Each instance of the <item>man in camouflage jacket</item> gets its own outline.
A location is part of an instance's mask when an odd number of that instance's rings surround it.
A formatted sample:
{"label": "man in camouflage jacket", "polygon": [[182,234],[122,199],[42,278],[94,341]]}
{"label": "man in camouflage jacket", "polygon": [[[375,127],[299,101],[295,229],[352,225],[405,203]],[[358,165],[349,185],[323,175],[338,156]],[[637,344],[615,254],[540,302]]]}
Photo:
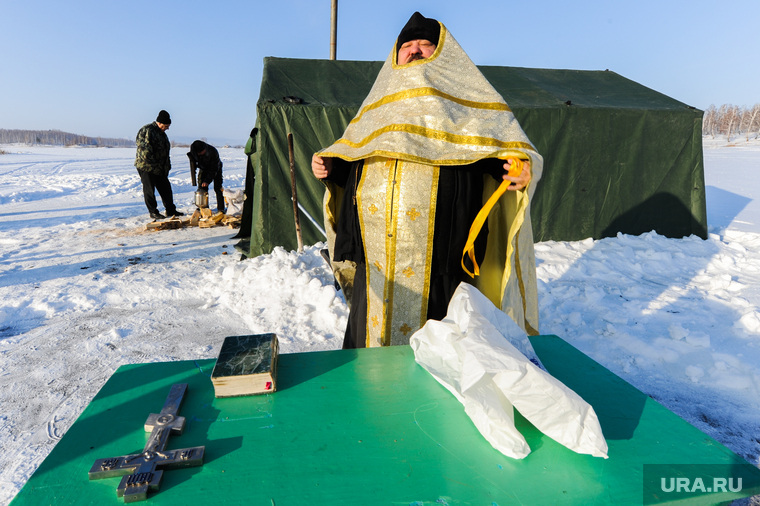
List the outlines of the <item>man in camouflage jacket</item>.
{"label": "man in camouflage jacket", "polygon": [[158,191],[164,205],[167,216],[180,216],[185,213],[178,212],[173,201],[172,187],[168,177],[171,168],[170,155],[171,144],[165,131],[169,129],[171,122],[170,114],[162,109],[155,121],[142,127],[136,137],[136,153],[135,166],[142,181],[144,200],[152,219],[162,219],[166,217],[158,212],[155,192]]}

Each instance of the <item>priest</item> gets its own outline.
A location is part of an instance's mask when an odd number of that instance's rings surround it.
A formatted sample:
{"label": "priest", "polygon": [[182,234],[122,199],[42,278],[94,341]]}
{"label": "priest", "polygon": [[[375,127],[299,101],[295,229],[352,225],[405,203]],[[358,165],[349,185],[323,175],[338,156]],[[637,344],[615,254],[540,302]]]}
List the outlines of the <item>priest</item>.
{"label": "priest", "polygon": [[519,125],[507,104],[480,72],[442,23],[415,12],[401,31],[370,92],[340,139],[312,156],[313,175],[325,182],[325,222],[332,266],[349,302],[350,310],[343,348],[408,344],[410,336],[428,320],[445,318],[448,302],[461,281],[473,284],[529,334],[538,334],[538,317],[534,252],[529,203],[541,174],[543,161]]}

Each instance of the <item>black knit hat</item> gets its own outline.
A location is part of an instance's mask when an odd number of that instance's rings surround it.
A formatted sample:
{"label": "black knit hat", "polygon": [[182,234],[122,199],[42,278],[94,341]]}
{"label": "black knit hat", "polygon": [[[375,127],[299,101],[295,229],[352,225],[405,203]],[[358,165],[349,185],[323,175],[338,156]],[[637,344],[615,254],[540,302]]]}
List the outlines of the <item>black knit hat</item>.
{"label": "black knit hat", "polygon": [[157,122],[160,123],[167,125],[171,125],[171,120],[170,116],[168,112],[164,110],[161,110],[158,115],[156,119]]}
{"label": "black knit hat", "polygon": [[192,153],[197,155],[199,154],[206,149],[206,143],[200,140],[195,140],[191,145],[191,151]]}
{"label": "black knit hat", "polygon": [[418,12],[415,12],[403,28],[400,33],[397,39],[396,49],[398,50],[404,43],[413,40],[418,40],[423,39],[429,41],[437,46],[439,41],[440,33],[440,25],[438,21],[434,19],[425,17]]}

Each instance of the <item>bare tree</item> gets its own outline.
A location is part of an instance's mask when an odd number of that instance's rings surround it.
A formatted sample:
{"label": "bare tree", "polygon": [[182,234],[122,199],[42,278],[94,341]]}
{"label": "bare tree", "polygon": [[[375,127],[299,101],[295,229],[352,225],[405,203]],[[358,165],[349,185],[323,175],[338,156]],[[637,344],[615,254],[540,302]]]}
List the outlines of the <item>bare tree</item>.
{"label": "bare tree", "polygon": [[757,138],[760,134],[760,104],[755,104],[753,108],[747,111],[748,120],[746,130],[746,138],[749,142],[750,136],[754,131],[755,135],[754,138]]}
{"label": "bare tree", "polygon": [[704,135],[709,134],[713,138],[715,137],[717,118],[717,110],[715,106],[711,104],[707,109],[704,114],[702,131]]}
{"label": "bare tree", "polygon": [[739,118],[739,108],[730,104],[721,106],[719,113],[721,117],[721,132],[725,134],[729,142],[732,134],[736,129]]}

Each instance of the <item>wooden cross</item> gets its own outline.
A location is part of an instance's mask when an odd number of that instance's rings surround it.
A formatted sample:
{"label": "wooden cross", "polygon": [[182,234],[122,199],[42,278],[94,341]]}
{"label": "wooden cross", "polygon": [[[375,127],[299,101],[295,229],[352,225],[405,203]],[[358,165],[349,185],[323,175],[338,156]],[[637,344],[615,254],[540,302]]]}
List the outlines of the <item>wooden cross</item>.
{"label": "wooden cross", "polygon": [[160,414],[151,413],[143,426],[150,435],[142,453],[96,460],[89,472],[89,479],[93,480],[117,476],[123,476],[117,490],[117,495],[124,498],[125,503],[145,500],[149,490],[156,491],[159,487],[163,472],[160,468],[175,468],[199,466],[203,464],[205,446],[201,446],[176,450],[165,450],[170,435],[183,433],[185,425],[185,418],[177,415],[187,389],[187,383],[173,385]]}

